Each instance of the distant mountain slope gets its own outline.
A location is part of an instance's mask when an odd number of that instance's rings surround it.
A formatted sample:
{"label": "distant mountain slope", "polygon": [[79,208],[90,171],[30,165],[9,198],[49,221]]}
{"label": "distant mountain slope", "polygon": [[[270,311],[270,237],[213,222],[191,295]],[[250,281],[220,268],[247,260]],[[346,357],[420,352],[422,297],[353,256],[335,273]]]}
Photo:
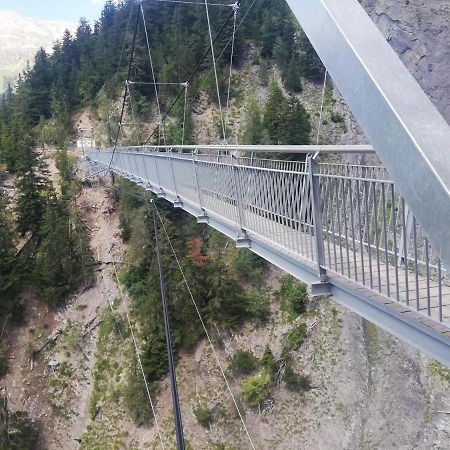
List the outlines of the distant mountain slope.
{"label": "distant mountain slope", "polygon": [[61,38],[65,29],[74,30],[75,24],[65,22],[51,21],[42,21],[35,19],[23,17],[16,13],[9,11],[0,10],[0,92],[6,89],[8,82],[14,81],[18,75],[26,66],[28,60],[32,64],[33,57],[37,50],[41,47],[50,52],[54,42]]}

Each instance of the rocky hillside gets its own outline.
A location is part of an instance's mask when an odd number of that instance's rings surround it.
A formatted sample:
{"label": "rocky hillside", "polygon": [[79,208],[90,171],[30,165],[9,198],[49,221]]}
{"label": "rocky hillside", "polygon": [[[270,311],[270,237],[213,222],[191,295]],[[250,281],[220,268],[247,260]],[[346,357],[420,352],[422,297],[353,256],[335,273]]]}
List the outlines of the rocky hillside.
{"label": "rocky hillside", "polygon": [[390,43],[402,60],[447,121],[450,122],[450,79],[448,75],[450,68],[450,0],[429,0],[425,2],[421,0],[408,0],[404,1],[392,0],[361,0],[362,4],[366,9],[380,30]]}
{"label": "rocky hillside", "polygon": [[6,89],[9,82],[13,82],[21,71],[26,68],[27,62],[32,63],[35,53],[41,47],[50,52],[55,41],[61,38],[65,29],[73,30],[75,28],[74,24],[64,22],[52,21],[44,21],[23,17],[15,12],[0,10],[0,93]]}

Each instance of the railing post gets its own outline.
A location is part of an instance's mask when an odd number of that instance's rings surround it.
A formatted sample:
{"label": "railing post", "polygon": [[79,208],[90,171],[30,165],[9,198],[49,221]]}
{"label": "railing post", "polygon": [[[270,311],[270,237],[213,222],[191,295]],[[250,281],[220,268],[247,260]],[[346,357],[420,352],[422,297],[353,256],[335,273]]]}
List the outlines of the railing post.
{"label": "railing post", "polygon": [[[318,176],[320,172],[319,166],[313,156],[308,155],[307,160],[307,168],[310,179],[312,214],[314,226],[314,233],[318,274],[320,280],[320,284],[324,284],[328,282],[328,279],[326,271],[324,267],[325,263],[325,250],[323,236],[323,227],[321,211],[320,180]],[[314,286],[312,288],[314,292]]]}
{"label": "railing post", "polygon": [[156,194],[159,196],[160,196],[163,194],[163,190],[161,184],[159,172],[156,155],[156,149],[154,148],[152,152],[155,168],[159,190],[160,191]]}
{"label": "railing post", "polygon": [[195,165],[196,157],[196,151],[192,151],[192,157],[194,176],[198,195],[199,203],[199,205],[203,213],[201,216],[197,217],[197,222],[200,223],[208,223],[208,217],[205,211],[205,209],[203,205],[203,199],[198,176],[196,164]]}
{"label": "railing post", "polygon": [[172,151],[171,147],[168,151],[168,156],[170,164],[172,177],[174,186],[175,194],[176,198],[175,198],[173,203],[175,208],[182,208],[183,204],[179,196],[176,181],[174,169],[173,164],[173,160],[171,155]]}
{"label": "railing post", "polygon": [[236,157],[234,153],[231,156],[232,163],[232,167],[233,181],[235,187],[237,208],[238,216],[238,244],[243,244],[239,246],[246,246],[247,242],[245,241],[247,237],[245,229],[245,218],[244,205],[241,186],[239,180],[238,167],[236,167]]}

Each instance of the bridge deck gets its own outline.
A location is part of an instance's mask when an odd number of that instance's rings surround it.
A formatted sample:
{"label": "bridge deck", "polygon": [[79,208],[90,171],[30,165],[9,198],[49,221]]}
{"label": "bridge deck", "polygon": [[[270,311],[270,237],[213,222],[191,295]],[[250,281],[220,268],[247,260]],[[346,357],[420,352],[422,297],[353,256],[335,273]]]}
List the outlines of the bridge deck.
{"label": "bridge deck", "polygon": [[[337,300],[401,338],[423,349],[443,362],[450,364],[450,283],[449,278],[401,196],[396,191],[383,168],[349,168],[338,165],[322,167],[322,173],[308,172],[304,163],[255,161],[223,159],[202,156],[200,160],[187,154],[149,154],[129,152],[118,153],[112,166],[113,170],[190,212],[234,239],[250,242],[251,249],[283,269],[312,284],[319,283],[319,266],[328,276],[331,292]],[[108,165],[112,155],[107,152],[92,152],[91,158],[104,167]],[[315,222],[320,219],[322,244],[318,243]],[[320,191],[314,200],[313,182]]]}

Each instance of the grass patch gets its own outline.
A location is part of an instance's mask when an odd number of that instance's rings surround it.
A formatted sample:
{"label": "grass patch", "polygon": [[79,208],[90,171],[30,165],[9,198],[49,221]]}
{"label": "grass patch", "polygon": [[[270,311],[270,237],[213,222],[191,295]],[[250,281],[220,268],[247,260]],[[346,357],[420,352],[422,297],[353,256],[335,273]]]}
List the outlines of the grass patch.
{"label": "grass patch", "polygon": [[378,359],[381,349],[378,337],[378,333],[376,325],[370,322],[367,322],[366,329],[367,337],[371,354],[374,359]]}
{"label": "grass patch", "polygon": [[434,362],[429,363],[429,370],[431,374],[439,378],[448,384],[450,384],[450,369],[445,367],[444,365],[437,361],[432,361]]}

